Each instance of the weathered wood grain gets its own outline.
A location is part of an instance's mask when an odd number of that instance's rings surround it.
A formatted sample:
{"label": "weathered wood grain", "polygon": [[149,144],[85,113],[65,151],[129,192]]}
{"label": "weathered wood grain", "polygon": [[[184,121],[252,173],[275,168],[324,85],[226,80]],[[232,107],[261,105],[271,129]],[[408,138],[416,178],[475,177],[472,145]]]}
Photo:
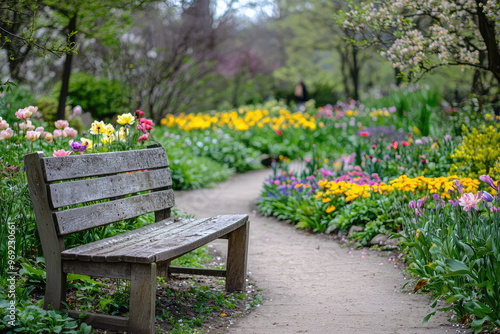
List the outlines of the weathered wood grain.
{"label": "weathered wood grain", "polygon": [[171,219],[165,222],[161,222],[146,226],[142,228],[89,244],[66,250],[62,253],[63,259],[75,259],[102,262],[138,262],[143,263],[158,262],[175,258],[233,231],[246,223],[248,219],[248,215],[224,215],[210,218],[195,220],[185,220],[175,221]]}
{"label": "weathered wood grain", "polygon": [[[140,249],[144,251],[148,247],[154,243],[158,243],[162,244],[170,240],[179,239],[181,235],[188,233],[192,234],[202,229],[207,219],[202,219],[198,220],[179,220],[175,225],[171,225],[155,232],[154,234],[148,233],[141,233],[141,237],[135,236],[133,237],[134,243],[121,244],[117,244],[97,252],[91,254],[92,261],[97,261],[116,262],[127,261],[126,258],[128,255],[133,254]],[[145,263],[153,261],[155,252],[148,251],[143,253],[144,258],[138,261]],[[139,262],[135,259],[129,262]]]}
{"label": "weathered wood grain", "polygon": [[131,270],[129,320],[129,329],[132,334],[155,334],[155,307],[157,282],[156,263],[152,263],[150,264],[132,264]]}
{"label": "weathered wood grain", "polygon": [[55,181],[81,178],[95,176],[114,174],[133,171],[152,169],[164,167],[168,167],[168,160],[164,147],[130,151],[89,154],[59,157],[47,157],[42,160],[46,173],[46,181],[50,182]]}
{"label": "weathered wood grain", "polygon": [[216,269],[200,268],[184,267],[174,266],[170,266],[168,270],[169,273],[179,274],[198,275],[212,276],[219,277],[225,277],[226,275],[226,270],[224,269]]}
{"label": "weathered wood grain", "polygon": [[172,189],[168,190],[160,191],[116,200],[108,202],[56,212],[55,215],[58,225],[58,231],[59,235],[65,235],[95,227],[101,226],[126,219],[136,217],[143,214],[174,206],[174,194]]}
{"label": "weathered wood grain", "polygon": [[126,195],[143,191],[169,187],[172,185],[172,180],[170,170],[166,168],[149,171],[121,174],[97,178],[81,180],[71,182],[55,183],[49,185],[49,191],[52,207],[56,208],[115,197]]}
{"label": "weathered wood grain", "polygon": [[228,254],[226,270],[226,291],[230,292],[237,291],[244,291],[246,287],[247,254],[248,254],[249,224],[250,223],[245,224],[229,234],[228,243]]}
{"label": "weathered wood grain", "polygon": [[118,235],[99,241],[67,250],[62,253],[63,259],[77,259],[82,261],[111,262],[117,262],[124,261],[125,254],[147,246],[154,242],[163,242],[172,239],[178,238],[181,233],[186,233],[188,229],[195,230],[202,228],[207,219],[189,220],[174,219],[170,218],[165,221],[142,227],[141,228]]}
{"label": "weathered wood grain", "polygon": [[114,263],[92,262],[70,261],[62,261],[62,268],[63,272],[67,273],[71,273],[91,276],[96,277],[114,278],[123,279],[130,279],[131,271],[129,263]]}
{"label": "weathered wood grain", "polygon": [[[85,312],[85,315],[82,320],[86,323],[96,328],[104,329],[108,329],[116,331],[124,331],[128,329],[129,323],[129,317],[115,316],[100,314],[89,312]],[[62,311],[68,314],[70,317],[79,320],[82,312],[71,310],[63,309]]]}
{"label": "weathered wood grain", "polygon": [[169,231],[176,228],[182,228],[176,223],[180,220],[173,218],[169,218],[169,219],[153,224],[141,227],[135,230],[124,233],[118,235],[69,249],[65,250],[61,255],[64,260],[77,260],[90,261],[91,259],[86,257],[91,254],[98,254],[102,251],[108,253],[121,248],[128,244],[137,244],[139,240],[146,240],[147,238],[156,236],[161,232]]}
{"label": "weathered wood grain", "polygon": [[24,164],[28,181],[28,186],[34,210],[38,230],[46,263],[46,293],[44,301],[44,309],[51,307],[57,310],[61,308],[61,301],[65,301],[66,285],[66,275],[63,273],[61,265],[61,253],[64,249],[64,242],[62,238],[57,236],[55,225],[50,207],[49,206],[47,188],[44,180],[41,159],[44,157],[42,151],[24,156]]}

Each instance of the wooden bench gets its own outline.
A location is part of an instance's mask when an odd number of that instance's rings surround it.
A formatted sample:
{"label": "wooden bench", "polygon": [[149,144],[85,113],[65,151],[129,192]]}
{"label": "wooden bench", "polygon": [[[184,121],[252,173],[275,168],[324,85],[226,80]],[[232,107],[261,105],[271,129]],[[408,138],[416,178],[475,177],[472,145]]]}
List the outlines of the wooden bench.
{"label": "wooden bench", "polygon": [[[170,217],[170,208],[174,206],[174,195],[171,176],[165,149],[160,146],[141,150],[56,157],[44,157],[41,152],[26,155],[24,159],[30,193],[47,268],[47,278],[44,308],[61,309],[61,302],[66,300],[66,273],[73,273],[101,277],[127,279],[131,281],[129,317],[120,317],[86,312],[85,321],[95,327],[141,334],[154,333],[157,276],[166,276],[171,272],[187,272],[195,274],[226,276],[226,291],[245,290],[249,223],[247,215],[224,215],[206,219],[184,220]],[[155,212],[155,223],[138,229],[66,250],[63,236],[139,216],[150,212]],[[216,270],[192,268],[174,268],[169,265],[172,260],[218,238],[228,238],[228,256],[226,270]],[[74,318],[79,318],[79,312],[62,309]]]}

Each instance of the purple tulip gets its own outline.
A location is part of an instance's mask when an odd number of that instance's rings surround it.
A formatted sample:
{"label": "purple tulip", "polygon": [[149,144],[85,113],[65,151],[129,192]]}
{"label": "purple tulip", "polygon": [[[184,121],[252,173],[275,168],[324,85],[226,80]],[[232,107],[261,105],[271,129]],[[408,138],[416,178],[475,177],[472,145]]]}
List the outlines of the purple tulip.
{"label": "purple tulip", "polygon": [[458,191],[461,196],[463,192],[463,184],[462,186],[459,179],[456,179],[454,182],[455,186],[456,186]]}
{"label": "purple tulip", "polygon": [[81,142],[74,141],[70,143],[72,150],[75,152],[84,152],[86,149],[88,145],[88,142],[84,142],[86,143],[84,144]]}
{"label": "purple tulip", "polygon": [[484,190],[482,194],[482,198],[484,201],[491,202],[492,202],[494,198],[493,197],[492,195],[485,191]]}
{"label": "purple tulip", "polygon": [[497,185],[496,187],[494,183],[494,182],[490,176],[488,175],[482,175],[478,178],[482,181],[488,185],[493,188],[493,189],[498,191]]}

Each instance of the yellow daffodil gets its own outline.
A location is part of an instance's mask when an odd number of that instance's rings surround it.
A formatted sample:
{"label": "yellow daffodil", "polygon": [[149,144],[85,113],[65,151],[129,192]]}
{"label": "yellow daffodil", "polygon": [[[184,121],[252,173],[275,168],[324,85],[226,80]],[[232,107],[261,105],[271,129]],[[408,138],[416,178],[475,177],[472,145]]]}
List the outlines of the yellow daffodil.
{"label": "yellow daffodil", "polygon": [[90,130],[91,134],[98,135],[103,134],[107,134],[107,131],[105,123],[102,121],[95,121],[91,124],[91,128]]}

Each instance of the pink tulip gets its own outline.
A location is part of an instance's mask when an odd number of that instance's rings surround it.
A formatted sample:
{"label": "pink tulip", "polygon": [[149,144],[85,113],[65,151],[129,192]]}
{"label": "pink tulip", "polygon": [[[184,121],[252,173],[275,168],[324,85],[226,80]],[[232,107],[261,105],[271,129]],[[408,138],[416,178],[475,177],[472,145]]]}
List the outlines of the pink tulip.
{"label": "pink tulip", "polygon": [[9,125],[5,120],[1,120],[0,123],[0,130],[4,129],[9,128]]}
{"label": "pink tulip", "polygon": [[55,149],[53,155],[54,156],[67,156],[71,154],[71,151],[66,151],[63,149],[61,149],[57,151]]}
{"label": "pink tulip", "polygon": [[15,114],[15,115],[18,119],[25,120],[29,118],[32,114],[32,113],[25,108],[26,109],[19,109]]}
{"label": "pink tulip", "polygon": [[54,138],[52,134],[51,133],[47,133],[44,138],[45,138],[45,139],[48,143],[52,143],[53,142],[53,138]]}
{"label": "pink tulip", "polygon": [[53,135],[54,138],[61,137],[63,135],[63,131],[59,129],[55,129],[57,130],[54,130]]}
{"label": "pink tulip", "polygon": [[22,130],[30,131],[35,129],[35,128],[34,124],[33,126],[30,120],[26,120],[26,122],[20,124],[19,127]]}
{"label": "pink tulip", "polygon": [[11,138],[13,134],[13,130],[9,128],[6,129],[1,131],[0,134],[0,140],[5,140]]}
{"label": "pink tulip", "polygon": [[68,137],[74,138],[76,137],[78,132],[74,129],[70,127],[66,127],[63,131],[63,137]]}
{"label": "pink tulip", "polygon": [[55,123],[55,127],[62,130],[69,126],[69,125],[68,121],[64,120],[57,120]]}
{"label": "pink tulip", "polygon": [[29,130],[31,131],[27,131],[25,138],[33,142],[34,141],[40,137],[40,132],[33,131]]}
{"label": "pink tulip", "polygon": [[36,132],[40,132],[40,133],[44,132],[44,128],[40,126],[41,127],[37,127],[35,130]]}

